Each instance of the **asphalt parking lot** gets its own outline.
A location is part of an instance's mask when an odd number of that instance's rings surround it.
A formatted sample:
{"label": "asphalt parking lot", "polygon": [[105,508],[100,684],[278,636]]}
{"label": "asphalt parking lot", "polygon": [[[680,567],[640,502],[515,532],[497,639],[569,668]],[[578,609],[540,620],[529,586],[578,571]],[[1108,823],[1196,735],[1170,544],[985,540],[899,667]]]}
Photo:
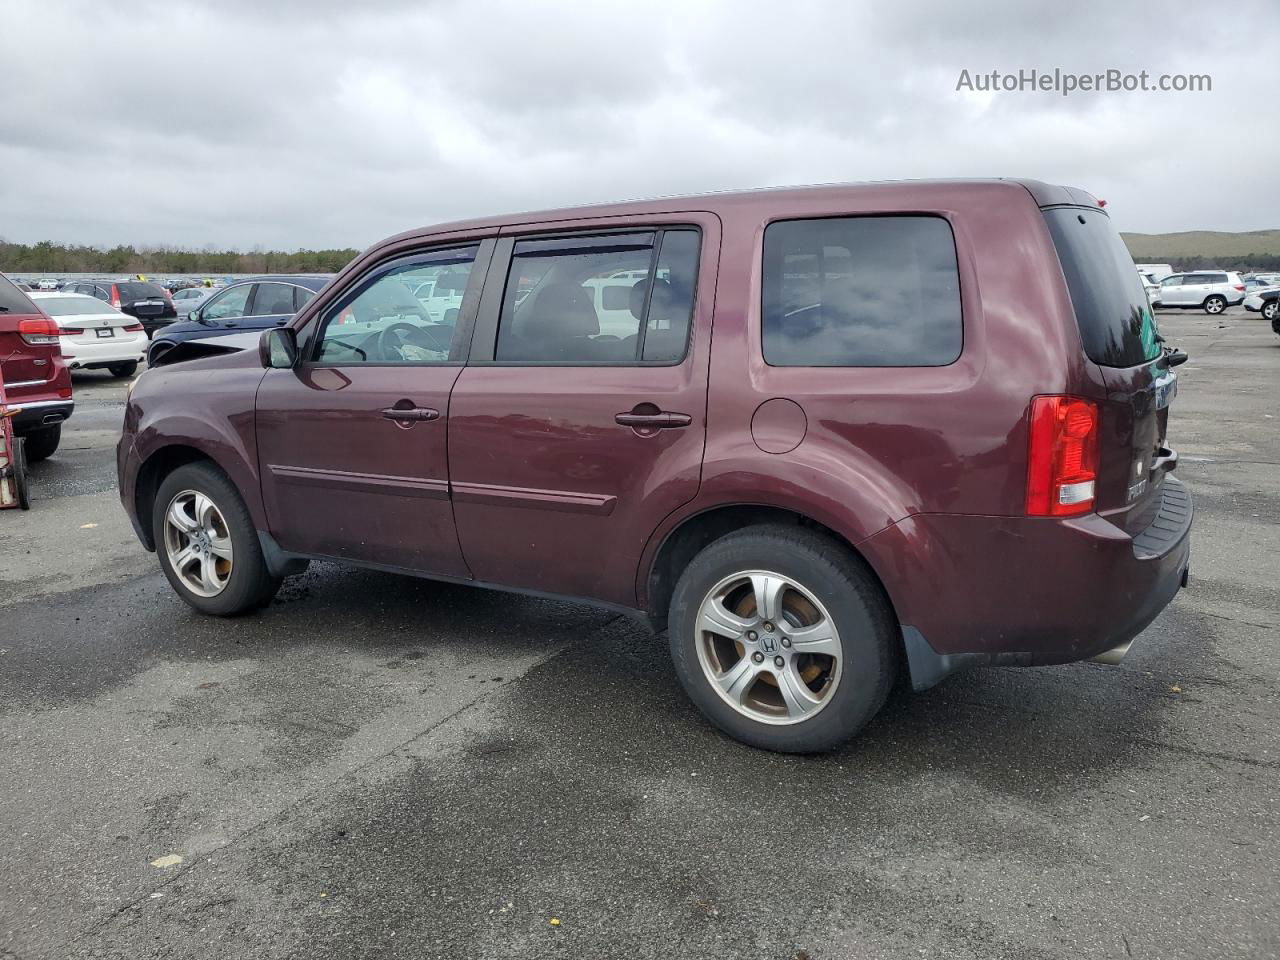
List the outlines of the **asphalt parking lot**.
{"label": "asphalt parking lot", "polygon": [[1234,309],[1222,317],[1161,313],[1165,337],[1188,352],[1169,432],[1198,509],[1190,586],[1139,639],[1124,664],[969,672],[921,695],[897,695],[861,738],[834,755],[790,758],[756,751],[719,736],[680,693],[662,641],[628,619],[577,606],[316,564],[260,615],[228,621],[201,618],[178,600],[133,535],[116,499],[113,456],[126,385],[95,372],[76,376],[78,409],[56,458],[33,469],[33,511],[0,518],[0,958],[125,957],[776,958],[1280,957],[1280,437],[1280,341],[1259,317]]}

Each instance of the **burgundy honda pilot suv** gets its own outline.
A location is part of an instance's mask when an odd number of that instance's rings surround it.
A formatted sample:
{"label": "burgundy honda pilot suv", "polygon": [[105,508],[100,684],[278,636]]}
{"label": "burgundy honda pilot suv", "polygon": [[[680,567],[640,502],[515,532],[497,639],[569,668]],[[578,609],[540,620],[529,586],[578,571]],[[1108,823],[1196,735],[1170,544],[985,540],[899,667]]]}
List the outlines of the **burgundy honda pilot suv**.
{"label": "burgundy honda pilot suv", "polygon": [[1102,656],[1115,660],[1187,581],[1192,508],[1165,436],[1181,353],[1163,346],[1134,266],[1105,210],[1086,192],[1034,182],[995,180],[830,186],[658,200],[462,222],[400,234],[361,254],[284,327],[265,332],[257,350],[202,357],[146,372],[130,395],[118,457],[121,495],[139,536],[184,600],[206,614],[236,614],[266,603],[286,577],[320,557],[426,577],[585,600],[638,613],[667,628],[676,670],[691,699],[724,731],[753,745],[786,751],[820,751],[851,737],[879,710],[899,670],[920,690],[969,664],[1046,665]]}

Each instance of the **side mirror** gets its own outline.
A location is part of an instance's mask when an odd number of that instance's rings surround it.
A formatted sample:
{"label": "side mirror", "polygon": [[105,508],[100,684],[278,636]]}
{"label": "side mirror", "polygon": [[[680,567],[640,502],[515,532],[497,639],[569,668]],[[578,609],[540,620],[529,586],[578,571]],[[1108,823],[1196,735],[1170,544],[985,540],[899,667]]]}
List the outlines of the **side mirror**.
{"label": "side mirror", "polygon": [[297,364],[298,350],[295,331],[290,327],[268,329],[264,332],[259,342],[259,355],[262,366],[268,369],[291,369]]}
{"label": "side mirror", "polygon": [[197,309],[189,312],[187,317],[191,321],[201,323],[203,322],[201,318],[200,311]]}

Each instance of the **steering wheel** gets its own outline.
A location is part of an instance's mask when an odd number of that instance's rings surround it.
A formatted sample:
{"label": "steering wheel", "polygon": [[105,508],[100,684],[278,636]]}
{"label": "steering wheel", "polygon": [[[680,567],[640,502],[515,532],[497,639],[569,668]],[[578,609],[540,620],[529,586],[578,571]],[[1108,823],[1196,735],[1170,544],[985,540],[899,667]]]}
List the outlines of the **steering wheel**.
{"label": "steering wheel", "polygon": [[[376,343],[376,353],[384,359],[407,359],[400,348],[408,342],[416,340],[428,349],[447,353],[448,346],[441,346],[424,327],[403,321],[399,321],[388,325],[378,333]],[[391,338],[392,333],[396,334],[396,341]]]}

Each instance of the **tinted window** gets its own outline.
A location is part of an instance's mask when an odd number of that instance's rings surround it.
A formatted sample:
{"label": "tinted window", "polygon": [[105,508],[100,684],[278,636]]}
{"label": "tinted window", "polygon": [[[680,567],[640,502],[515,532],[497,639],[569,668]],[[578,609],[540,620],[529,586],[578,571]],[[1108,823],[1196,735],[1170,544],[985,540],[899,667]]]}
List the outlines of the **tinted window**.
{"label": "tinted window", "polygon": [[937,217],[857,217],[777,222],[765,229],[762,332],[765,361],[773,365],[830,366],[933,366],[949,364],[959,357],[962,341],[962,323],[956,250],[949,224]]}
{"label": "tinted window", "polygon": [[1072,208],[1045,209],[1044,216],[1058,254],[1086,354],[1099,365],[1118,367],[1135,366],[1156,358],[1160,352],[1158,334],[1145,292],[1133,269],[1133,261],[1108,216],[1100,211]]}
{"label": "tinted window", "polygon": [[659,232],[519,241],[514,247],[499,325],[496,360],[512,362],[577,363],[679,362],[686,352],[699,246],[698,231],[678,229]]}
{"label": "tinted window", "polygon": [[0,313],[21,314],[35,314],[39,312],[30,299],[7,278],[0,274]]}
{"label": "tinted window", "polygon": [[292,314],[294,310],[293,287],[284,283],[258,283],[252,306],[253,314],[258,315]]}
{"label": "tinted window", "polygon": [[201,319],[213,321],[232,319],[242,317],[246,314],[249,295],[254,285],[246,283],[228,289],[198,309]]}
{"label": "tinted window", "polygon": [[316,292],[302,287],[293,287],[295,306],[295,310],[299,310],[314,297]]}
{"label": "tinted window", "polygon": [[164,292],[158,285],[141,282],[121,282],[115,284],[117,291],[122,302],[127,302],[133,300],[164,297]]}
{"label": "tinted window", "polygon": [[317,361],[328,363],[432,364],[450,361],[455,345],[458,318],[477,249],[442,252],[394,264],[361,283],[352,296],[345,297],[326,313],[317,350]]}
{"label": "tinted window", "polygon": [[1164,278],[1161,282],[1161,286],[1166,287],[1179,286],[1184,284],[1184,277],[1177,275]]}

